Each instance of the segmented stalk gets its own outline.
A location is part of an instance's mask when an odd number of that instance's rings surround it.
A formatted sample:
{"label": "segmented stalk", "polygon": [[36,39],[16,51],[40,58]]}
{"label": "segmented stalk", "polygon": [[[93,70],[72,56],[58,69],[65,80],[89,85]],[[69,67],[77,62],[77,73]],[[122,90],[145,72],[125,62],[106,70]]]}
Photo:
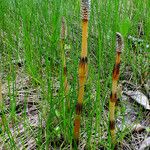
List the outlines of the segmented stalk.
{"label": "segmented stalk", "polygon": [[116,141],[115,128],[115,105],[117,101],[117,85],[119,77],[120,63],[121,58],[120,57],[122,51],[124,46],[123,41],[123,39],[120,33],[116,33],[116,60],[115,65],[113,70],[112,81],[112,91],[110,97],[109,109],[110,113],[110,129],[112,142],[115,146]]}
{"label": "segmented stalk", "polygon": [[[65,54],[64,47],[65,43],[64,40],[65,42],[66,32],[66,28],[65,21],[64,17],[62,17],[61,30],[61,54],[62,58],[63,72],[64,84],[63,82],[64,86],[64,92],[66,97],[69,91],[69,85],[67,79],[67,70],[66,63]],[[68,111],[70,108],[70,104],[68,100],[67,99],[67,103]]]}
{"label": "segmented stalk", "polygon": [[82,0],[81,3],[81,10],[82,26],[82,47],[80,60],[79,65],[78,71],[79,77],[79,86],[78,101],[76,107],[76,114],[74,124],[74,138],[76,142],[77,145],[79,141],[80,120],[81,118],[82,107],[82,103],[84,95],[84,88],[87,76],[88,69],[87,60],[87,46],[88,30],[88,23],[90,11],[90,0]]}

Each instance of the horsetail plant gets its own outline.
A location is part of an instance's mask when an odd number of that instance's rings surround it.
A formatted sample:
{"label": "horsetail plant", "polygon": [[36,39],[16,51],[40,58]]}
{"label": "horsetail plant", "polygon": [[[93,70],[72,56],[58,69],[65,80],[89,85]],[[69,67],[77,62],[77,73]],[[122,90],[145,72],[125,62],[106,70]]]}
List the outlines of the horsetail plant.
{"label": "horsetail plant", "polygon": [[112,78],[112,91],[110,97],[109,109],[110,113],[110,130],[112,142],[113,145],[117,144],[116,143],[115,127],[115,107],[117,100],[117,85],[119,77],[120,64],[121,58],[120,56],[122,51],[124,47],[123,39],[121,34],[117,32],[116,35],[116,60],[113,71]]}
{"label": "horsetail plant", "polygon": [[[65,52],[64,50],[65,44],[66,30],[65,19],[66,18],[62,17],[61,28],[61,38],[60,36],[61,40],[61,55],[62,59],[63,73],[63,80],[64,84],[63,82],[65,96],[67,96],[67,95],[69,91],[69,85],[67,79],[67,69],[66,65]],[[70,105],[69,101],[65,102],[67,103],[67,107],[69,111],[70,109]]]}
{"label": "horsetail plant", "polygon": [[82,109],[82,103],[84,95],[84,88],[87,76],[88,69],[87,60],[88,62],[87,55],[87,46],[88,30],[88,23],[90,12],[90,0],[81,0],[81,10],[82,26],[82,47],[80,60],[79,65],[78,71],[79,77],[79,88],[78,99],[76,107],[76,114],[74,124],[74,139],[77,145],[78,145],[79,139],[80,122]]}

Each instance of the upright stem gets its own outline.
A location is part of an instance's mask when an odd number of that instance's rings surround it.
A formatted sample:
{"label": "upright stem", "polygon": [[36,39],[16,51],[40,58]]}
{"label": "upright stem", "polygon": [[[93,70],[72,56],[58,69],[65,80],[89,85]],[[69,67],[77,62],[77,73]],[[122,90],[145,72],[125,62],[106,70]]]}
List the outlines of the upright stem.
{"label": "upright stem", "polygon": [[120,33],[116,33],[116,60],[115,65],[113,70],[112,81],[112,91],[110,97],[109,107],[110,115],[110,129],[112,142],[115,146],[116,142],[115,126],[115,107],[117,100],[117,86],[119,78],[120,66],[121,59],[120,57],[123,47],[123,39]]}
{"label": "upright stem", "polygon": [[82,103],[84,95],[84,87],[86,80],[88,70],[87,59],[87,35],[86,37],[87,33],[87,27],[88,23],[87,22],[83,22],[82,31],[82,47],[81,56],[79,64],[79,71],[78,69],[79,77],[79,88],[78,101],[76,107],[76,115],[74,125],[74,136],[76,141],[78,142],[79,138],[80,121],[82,109]]}
{"label": "upright stem", "polygon": [[87,45],[88,31],[88,20],[82,20],[82,44],[81,57],[87,57]]}
{"label": "upright stem", "polygon": [[76,114],[74,124],[74,138],[76,142],[76,143],[78,146],[79,138],[80,122],[82,110],[82,105],[84,94],[84,88],[86,81],[88,69],[87,60],[88,62],[87,55],[87,46],[88,30],[88,25],[89,13],[90,1],[88,0],[83,0],[81,1],[82,21],[82,47],[80,60],[79,65],[78,71],[79,77],[79,86],[78,101],[76,107]]}
{"label": "upright stem", "polygon": [[[64,84],[63,82],[64,88],[64,92],[66,97],[67,96],[67,95],[69,91],[69,85],[67,79],[67,69],[66,64],[65,53],[64,49],[65,41],[64,43],[66,34],[66,29],[65,20],[63,16],[62,20],[61,29],[61,53],[62,59],[63,73],[63,80]],[[66,101],[67,105],[68,111],[70,108],[70,104],[67,98],[66,98],[67,102]]]}

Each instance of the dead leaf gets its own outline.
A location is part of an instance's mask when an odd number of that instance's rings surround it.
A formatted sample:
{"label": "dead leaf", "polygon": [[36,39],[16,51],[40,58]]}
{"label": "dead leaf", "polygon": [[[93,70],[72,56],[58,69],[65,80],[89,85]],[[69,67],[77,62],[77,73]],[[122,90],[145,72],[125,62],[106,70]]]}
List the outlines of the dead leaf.
{"label": "dead leaf", "polygon": [[135,124],[132,129],[132,130],[136,132],[140,132],[146,130],[146,127],[141,125],[142,124]]}
{"label": "dead leaf", "polygon": [[145,150],[145,148],[150,147],[150,137],[149,137],[142,142],[142,145],[141,145],[139,150]]}
{"label": "dead leaf", "polygon": [[124,93],[133,99],[138,103],[142,105],[145,109],[150,110],[150,107],[148,99],[144,94],[138,91],[128,91]]}

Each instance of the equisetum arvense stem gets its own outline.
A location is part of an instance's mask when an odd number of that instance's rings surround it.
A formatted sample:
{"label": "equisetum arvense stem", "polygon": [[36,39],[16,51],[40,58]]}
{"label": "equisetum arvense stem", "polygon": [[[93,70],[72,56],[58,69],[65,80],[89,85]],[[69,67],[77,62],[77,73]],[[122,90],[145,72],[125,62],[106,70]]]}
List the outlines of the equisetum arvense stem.
{"label": "equisetum arvense stem", "polygon": [[[65,55],[65,49],[64,51],[65,44],[66,30],[65,18],[63,17],[62,16],[61,29],[61,38],[60,36],[61,40],[61,54],[62,60],[63,74],[63,82],[64,90],[65,98],[68,94],[69,90],[69,85],[67,79],[67,69]],[[67,98],[66,99],[66,103],[67,105],[66,106],[69,111],[70,108],[70,104]]]}
{"label": "equisetum arvense stem", "polygon": [[122,35],[121,34],[117,32],[116,35],[116,61],[113,69],[112,80],[112,91],[110,97],[109,107],[110,117],[110,129],[112,142],[115,146],[116,142],[115,124],[115,107],[117,100],[117,86],[119,78],[120,64],[121,59],[120,56],[124,46],[123,41]]}
{"label": "equisetum arvense stem", "polygon": [[87,46],[88,30],[88,23],[90,11],[90,0],[81,0],[81,10],[82,26],[82,47],[80,60],[79,65],[78,71],[79,77],[79,88],[78,99],[76,107],[76,114],[74,124],[74,138],[76,142],[77,145],[79,141],[80,120],[81,118],[82,107],[82,103],[84,95],[84,88],[86,81],[88,69],[87,60],[88,62],[87,55]]}

